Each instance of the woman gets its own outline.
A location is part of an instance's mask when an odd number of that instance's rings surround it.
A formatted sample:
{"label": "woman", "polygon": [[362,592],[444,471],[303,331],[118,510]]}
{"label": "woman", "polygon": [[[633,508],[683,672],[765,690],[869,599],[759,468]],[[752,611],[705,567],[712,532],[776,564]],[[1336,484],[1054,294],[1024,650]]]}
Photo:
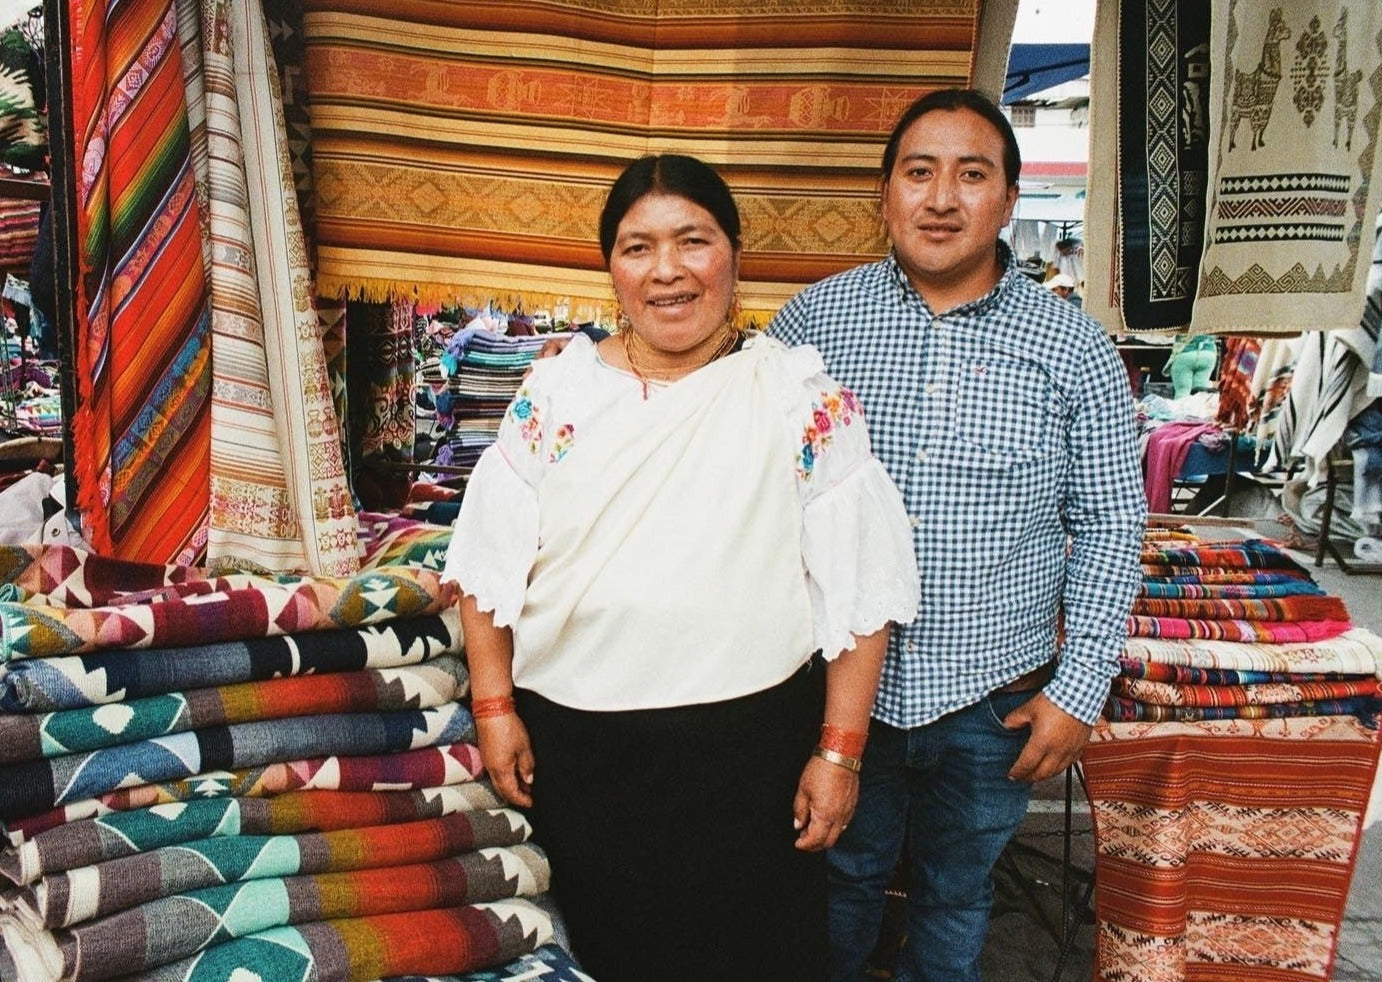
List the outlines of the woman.
{"label": "woman", "polygon": [[919,601],[911,532],[899,494],[873,456],[854,397],[822,373],[819,355],[733,328],[741,224],[732,195],[716,173],[695,158],[667,155],[637,160],[614,183],[600,219],[600,242],[622,313],[619,333],[596,343],[579,335],[556,357],[538,361],[470,480],[449,552],[444,578],[458,582],[481,752],[490,777],[507,801],[532,809],[535,835],[552,860],[553,882],[579,961],[599,981],[823,979],[825,874],[822,854],[849,820],[857,793],[857,771],[891,620],[910,620]]}

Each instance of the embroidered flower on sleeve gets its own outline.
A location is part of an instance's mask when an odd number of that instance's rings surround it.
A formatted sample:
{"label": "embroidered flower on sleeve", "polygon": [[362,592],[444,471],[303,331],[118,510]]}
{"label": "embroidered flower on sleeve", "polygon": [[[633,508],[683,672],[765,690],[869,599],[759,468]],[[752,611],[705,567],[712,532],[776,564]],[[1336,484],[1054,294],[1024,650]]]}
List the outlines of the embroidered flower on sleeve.
{"label": "embroidered flower on sleeve", "polygon": [[862,415],[862,410],[854,394],[849,389],[841,388],[833,392],[823,392],[812,404],[812,421],[803,430],[802,445],[797,464],[798,476],[804,480],[811,477],[817,460],[833,440],[834,431],[839,425],[850,426],[856,416]]}
{"label": "embroidered flower on sleeve", "polygon": [[553,463],[559,462],[570,449],[574,441],[574,424],[566,423],[558,427],[549,451],[548,462]]}
{"label": "embroidered flower on sleeve", "polygon": [[535,455],[540,451],[543,435],[540,410],[530,401],[528,389],[524,387],[517,393],[508,413],[518,425],[520,437],[527,443],[529,452]]}

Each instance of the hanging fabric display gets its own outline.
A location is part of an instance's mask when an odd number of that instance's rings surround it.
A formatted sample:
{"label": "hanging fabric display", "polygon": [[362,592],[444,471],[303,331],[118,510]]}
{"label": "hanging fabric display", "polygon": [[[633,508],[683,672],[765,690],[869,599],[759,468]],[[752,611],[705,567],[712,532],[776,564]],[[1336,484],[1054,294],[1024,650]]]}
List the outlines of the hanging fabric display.
{"label": "hanging fabric display", "polygon": [[195,193],[175,10],[172,0],[136,0],[114,4],[99,0],[72,0],[74,155],[76,161],[77,289],[74,363],[80,404],[72,419],[73,461],[85,535],[100,552],[146,561],[191,560],[205,544],[209,474],[210,325],[200,237],[201,212]]}
{"label": "hanging fabric display", "polygon": [[309,287],[310,275],[288,155],[283,110],[263,15],[257,4],[221,3],[206,5],[200,30],[206,87],[209,164],[212,322],[214,337],[209,561],[279,570],[304,569],[319,575],[347,575],[358,569],[354,513],[346,478],[339,425],[316,311]]}
{"label": "hanging fabric display", "polygon": [[1377,151],[1382,118],[1382,7],[1371,0],[1283,3],[1217,0],[1212,6],[1212,56],[1223,69],[1211,77],[1212,144],[1204,253],[1192,330],[1213,333],[1347,329],[1357,327],[1382,189],[1382,158]]}
{"label": "hanging fabric display", "polygon": [[885,244],[875,208],[882,143],[901,109],[928,89],[970,83],[981,6],[978,2],[939,5],[927,1],[741,4],[731,13],[710,0],[674,4],[635,0],[612,4],[552,0],[518,4],[453,4],[408,0],[382,8],[368,0],[307,0],[305,22],[316,200],[319,289],[379,300],[394,292],[425,301],[504,304],[569,296],[576,321],[610,313],[612,297],[596,242],[597,216],[611,181],[628,161],[648,152],[692,153],[719,167],[736,191],[746,231],[741,283],[746,312],[771,313],[803,284],[883,254]]}
{"label": "hanging fabric display", "polygon": [[1382,7],[1364,0],[1280,4],[1262,0],[1218,0],[1210,5],[1182,0],[1124,0],[1098,6],[1092,55],[1090,174],[1117,174],[1116,182],[1091,182],[1088,201],[1086,250],[1090,263],[1084,309],[1114,332],[1188,329],[1195,334],[1293,334],[1303,331],[1355,328],[1366,283],[1373,229],[1382,200],[1382,158],[1376,153],[1382,122]]}

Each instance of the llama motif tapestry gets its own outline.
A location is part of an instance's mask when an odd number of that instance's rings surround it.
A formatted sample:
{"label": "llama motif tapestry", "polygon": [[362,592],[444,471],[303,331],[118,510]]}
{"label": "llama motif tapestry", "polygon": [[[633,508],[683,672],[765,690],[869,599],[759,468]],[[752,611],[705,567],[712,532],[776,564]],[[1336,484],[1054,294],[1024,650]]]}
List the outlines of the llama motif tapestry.
{"label": "llama motif tapestry", "polygon": [[1212,9],[1210,104],[1211,147],[1204,250],[1191,328],[1192,332],[1249,334],[1356,328],[1362,312],[1376,217],[1382,196],[1382,159],[1377,152],[1382,111],[1382,6],[1374,0],[1301,0],[1216,0]]}
{"label": "llama motif tapestry", "polygon": [[[929,90],[973,81],[981,24],[1009,1],[936,3],[932,0],[758,0],[730,5],[708,0],[526,0],[510,3],[448,3],[437,0],[305,0],[306,69],[312,126],[319,291],[381,300],[396,292],[422,300],[535,305],[567,296],[574,320],[611,317],[613,295],[597,244],[597,218],[609,185],[628,162],[648,152],[683,152],[718,166],[737,193],[744,224],[742,306],[760,322],[805,284],[883,254],[886,246],[876,207],[882,146],[900,110]],[[1008,35],[983,40],[1007,50]]]}

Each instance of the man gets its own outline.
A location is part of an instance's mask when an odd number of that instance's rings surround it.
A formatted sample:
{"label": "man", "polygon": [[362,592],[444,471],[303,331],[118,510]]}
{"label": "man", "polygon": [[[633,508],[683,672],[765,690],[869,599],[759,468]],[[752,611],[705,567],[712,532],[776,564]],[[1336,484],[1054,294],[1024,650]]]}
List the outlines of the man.
{"label": "man", "polygon": [[1075,292],[1076,283],[1068,274],[1059,273],[1042,283],[1046,288],[1062,299],[1066,301],[1082,307],[1082,299]]}
{"label": "man", "polygon": [[[976,981],[992,897],[992,867],[1026,812],[1031,784],[1059,773],[1078,758],[1108,692],[1136,584],[1145,507],[1127,374],[1099,324],[1020,274],[998,235],[1016,203],[1020,157],[1012,130],[994,103],[972,90],[945,90],[921,98],[901,115],[883,155],[881,208],[893,249],[887,258],[815,283],[785,305],[769,329],[789,344],[816,344],[830,372],[862,397],[878,455],[904,494],[914,527],[923,604],[914,624],[895,627],[865,750],[858,808],[831,855],[831,979],[856,981],[878,936],[887,883],[905,847],[910,859],[907,932],[895,978],[911,982]],[[1065,634],[1059,660],[1053,661],[1062,610]]]}

